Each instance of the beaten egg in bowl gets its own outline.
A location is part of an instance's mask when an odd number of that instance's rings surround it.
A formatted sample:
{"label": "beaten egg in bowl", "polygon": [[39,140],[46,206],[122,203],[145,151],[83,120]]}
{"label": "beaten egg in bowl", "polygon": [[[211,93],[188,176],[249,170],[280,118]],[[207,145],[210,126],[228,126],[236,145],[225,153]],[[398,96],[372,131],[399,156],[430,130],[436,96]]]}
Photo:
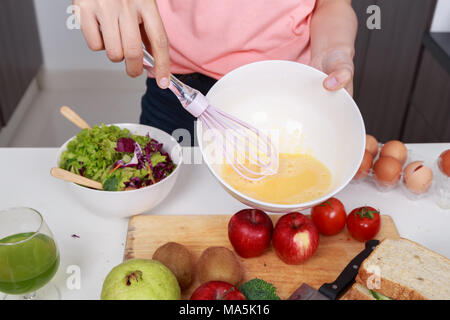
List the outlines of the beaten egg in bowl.
{"label": "beaten egg in bowl", "polygon": [[222,165],[221,174],[222,179],[235,189],[244,194],[254,199],[266,202],[280,204],[293,204],[311,201],[320,197],[325,194],[329,189],[331,184],[332,178],[330,170],[319,160],[308,154],[295,154],[281,153],[279,156],[279,165],[277,173],[266,177],[257,181],[248,180],[242,177],[235,171],[231,165],[226,163]]}

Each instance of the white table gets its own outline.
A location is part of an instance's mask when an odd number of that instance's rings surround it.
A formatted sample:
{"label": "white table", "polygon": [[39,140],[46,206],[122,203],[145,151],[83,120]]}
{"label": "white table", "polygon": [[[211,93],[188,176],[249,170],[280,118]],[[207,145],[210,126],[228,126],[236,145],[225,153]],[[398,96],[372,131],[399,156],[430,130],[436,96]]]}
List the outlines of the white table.
{"label": "white table", "polygon": [[[41,212],[54,234],[61,252],[61,264],[53,282],[60,290],[63,299],[98,299],[104,278],[111,269],[122,261],[128,220],[124,219],[107,219],[96,216],[77,203],[68,191],[66,183],[51,177],[49,171],[55,163],[57,149],[11,148],[0,148],[0,168],[1,172],[0,195],[0,208],[19,206],[29,206]],[[372,184],[350,184],[336,196],[345,204],[347,210],[364,205],[370,205],[393,217],[400,235],[415,241],[450,258],[450,210],[440,209],[430,197],[411,202],[399,189],[384,193],[378,192]],[[232,214],[245,206],[225,192],[208,171],[205,165],[185,165],[180,175],[177,185],[167,199],[151,212],[157,214]],[[450,143],[444,144],[409,144],[408,149],[429,159],[435,159],[444,150],[450,148]],[[73,265],[79,266],[81,271],[81,286],[79,290],[67,288],[66,283],[70,275],[66,273],[68,267]],[[73,234],[80,236],[74,239]]]}

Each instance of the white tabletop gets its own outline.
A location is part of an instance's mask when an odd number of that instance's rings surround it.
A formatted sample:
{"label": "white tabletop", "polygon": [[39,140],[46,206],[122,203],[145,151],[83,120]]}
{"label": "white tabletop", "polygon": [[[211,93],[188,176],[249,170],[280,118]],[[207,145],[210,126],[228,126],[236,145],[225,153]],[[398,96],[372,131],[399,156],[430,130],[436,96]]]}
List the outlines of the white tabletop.
{"label": "white tabletop", "polygon": [[[104,278],[113,267],[122,261],[128,220],[124,219],[107,219],[96,216],[77,203],[68,190],[66,183],[51,177],[48,170],[55,165],[56,149],[14,148],[0,148],[0,168],[2,175],[2,182],[0,186],[0,208],[20,206],[32,207],[42,213],[47,223],[53,232],[61,253],[61,264],[53,282],[60,290],[63,299],[98,299]],[[380,192],[370,184],[351,184],[337,195],[348,210],[364,205],[370,205],[393,217],[400,234],[450,258],[450,210],[443,210],[436,205],[431,197],[411,201],[398,189],[385,193]],[[232,214],[245,207],[223,190],[204,165],[184,165],[176,186],[166,200],[150,213],[158,214]],[[409,144],[407,148],[426,159],[433,160],[444,150],[450,148],[450,143],[443,144]],[[70,266],[79,266],[81,273],[81,289],[69,289],[66,283],[72,279],[67,271]],[[79,238],[71,237],[78,234]]]}

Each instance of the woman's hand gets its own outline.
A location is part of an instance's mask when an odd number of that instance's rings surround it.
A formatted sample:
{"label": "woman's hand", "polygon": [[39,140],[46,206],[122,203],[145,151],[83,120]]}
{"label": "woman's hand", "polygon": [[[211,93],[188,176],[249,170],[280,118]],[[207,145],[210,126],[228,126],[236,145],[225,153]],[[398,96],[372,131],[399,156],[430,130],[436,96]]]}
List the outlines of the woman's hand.
{"label": "woman's hand", "polygon": [[163,89],[168,87],[169,83],[170,64],[169,53],[169,42],[155,0],[73,0],[73,4],[80,8],[79,20],[83,34],[90,49],[96,51],[105,50],[109,59],[114,62],[120,62],[125,59],[127,74],[133,77],[139,76],[143,71],[143,57],[142,42],[150,50],[155,58],[155,75],[158,85]]}
{"label": "woman's hand", "polygon": [[345,87],[349,93],[353,96],[353,82],[354,66],[353,62],[354,50],[354,45],[357,29],[357,20],[356,15],[351,5],[351,0],[317,0],[316,5],[311,22],[311,65],[316,68],[324,72],[328,75],[323,84],[326,89],[331,90],[337,90]]}
{"label": "woman's hand", "polygon": [[319,53],[311,58],[311,66],[320,70],[329,75],[324,81],[323,86],[327,89],[333,91],[344,88],[348,91],[350,95],[353,95],[353,82],[354,68],[353,59],[354,53],[352,48],[338,48]]}

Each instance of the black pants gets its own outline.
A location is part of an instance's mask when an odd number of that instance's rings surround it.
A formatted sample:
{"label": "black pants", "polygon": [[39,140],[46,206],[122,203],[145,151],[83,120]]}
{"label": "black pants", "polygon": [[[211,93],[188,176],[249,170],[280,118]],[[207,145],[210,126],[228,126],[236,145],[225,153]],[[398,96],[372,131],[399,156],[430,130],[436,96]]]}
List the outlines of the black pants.
{"label": "black pants", "polygon": [[[140,123],[158,128],[170,134],[177,129],[187,129],[190,133],[191,138],[190,145],[194,145],[194,123],[196,119],[184,109],[175,95],[168,89],[164,90],[159,88],[154,78],[148,78],[146,83],[147,87],[146,92],[142,98],[142,110],[140,118]],[[217,80],[201,74],[195,73],[194,74],[178,75],[175,76],[188,85],[200,91],[205,95]],[[187,141],[183,141],[183,145],[186,145]]]}

